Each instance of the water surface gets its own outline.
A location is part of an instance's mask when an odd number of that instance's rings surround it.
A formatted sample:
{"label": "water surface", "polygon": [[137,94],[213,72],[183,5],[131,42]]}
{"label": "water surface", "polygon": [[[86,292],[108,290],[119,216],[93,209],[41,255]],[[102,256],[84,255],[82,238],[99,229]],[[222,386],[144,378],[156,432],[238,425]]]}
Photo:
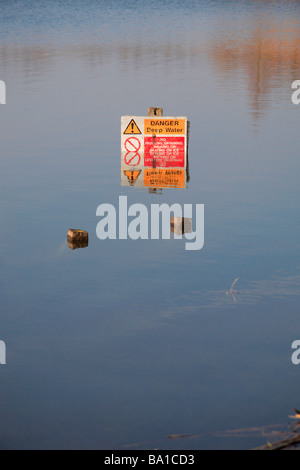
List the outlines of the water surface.
{"label": "water surface", "polygon": [[[296,1],[147,1],[54,1],[41,4],[28,0],[0,1],[0,79],[7,83],[7,104],[0,107],[1,223],[1,314],[0,337],[7,345],[7,366],[1,366],[1,448],[195,449],[250,448],[266,443],[267,437],[259,434],[230,438],[223,431],[285,423],[299,401],[299,369],[291,363],[291,343],[299,337],[299,152],[298,141],[300,108],[291,103],[291,83],[300,78],[300,4]],[[187,116],[191,123],[189,158],[190,179],[185,189],[164,188],[160,194],[150,194],[147,188],[120,186],[120,117],[127,114],[146,115],[149,106],[163,107],[165,115]],[[120,195],[126,195],[130,203],[205,204],[205,245],[201,251],[185,251],[184,240],[100,240],[96,237],[97,205],[109,202],[117,207]],[[65,237],[70,227],[89,231],[89,247],[71,251]],[[236,301],[224,294],[238,276]],[[194,434],[186,439],[167,439],[173,434]]]}

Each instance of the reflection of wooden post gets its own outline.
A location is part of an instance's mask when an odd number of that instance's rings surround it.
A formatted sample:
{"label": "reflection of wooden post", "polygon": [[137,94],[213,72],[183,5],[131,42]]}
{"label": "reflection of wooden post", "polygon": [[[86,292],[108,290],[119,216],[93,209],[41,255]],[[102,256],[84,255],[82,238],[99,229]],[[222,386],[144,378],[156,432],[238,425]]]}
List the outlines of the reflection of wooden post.
{"label": "reflection of wooden post", "polygon": [[157,194],[161,195],[162,193],[162,188],[148,187],[148,193],[151,194]]}
{"label": "reflection of wooden post", "polygon": [[176,235],[182,235],[185,233],[192,233],[192,218],[176,217],[172,217],[171,220],[171,231]]}
{"label": "reflection of wooden post", "polygon": [[191,181],[190,180],[189,165],[189,146],[190,128],[190,121],[187,121],[187,146],[186,163],[186,176],[187,182]]}
{"label": "reflection of wooden post", "polygon": [[163,108],[151,107],[149,107],[148,110],[148,116],[163,116]]}

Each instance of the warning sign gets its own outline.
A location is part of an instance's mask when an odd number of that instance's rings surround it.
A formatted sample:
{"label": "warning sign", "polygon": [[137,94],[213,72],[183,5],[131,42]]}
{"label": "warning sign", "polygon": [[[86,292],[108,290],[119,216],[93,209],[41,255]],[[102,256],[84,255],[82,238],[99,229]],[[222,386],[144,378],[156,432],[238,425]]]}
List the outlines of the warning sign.
{"label": "warning sign", "polygon": [[129,187],[134,188],[140,188],[144,187],[144,177],[143,179],[144,168],[142,165],[136,166],[131,166],[133,165],[128,166],[124,161],[124,157],[121,163],[121,186]]}
{"label": "warning sign", "polygon": [[128,182],[130,186],[134,186],[138,178],[141,173],[141,170],[124,170],[124,174],[127,178]]}
{"label": "warning sign", "polygon": [[132,137],[126,140],[124,144],[125,150],[128,152],[137,152],[140,150],[141,146],[141,143],[138,138]]}
{"label": "warning sign", "polygon": [[121,117],[121,155],[123,164],[130,166],[135,166],[139,165],[150,168],[186,168],[187,162],[187,121],[186,117],[181,117],[135,116],[129,115]]}
{"label": "warning sign", "polygon": [[185,188],[186,174],[185,170],[181,169],[176,169],[145,169],[144,174],[144,185],[148,187],[152,187],[161,188],[165,187],[174,188]]}
{"label": "warning sign", "polygon": [[155,119],[144,119],[144,134],[164,134],[168,135],[177,134],[181,134],[186,135],[186,119],[176,118],[167,118]]}
{"label": "warning sign", "polygon": [[140,134],[142,133],[136,123],[134,119],[131,119],[131,120],[123,133],[126,134]]}
{"label": "warning sign", "polygon": [[164,137],[155,136],[151,137],[144,137],[144,162],[145,166],[154,168],[158,167],[162,168],[173,167],[185,167],[185,141],[184,137]]}
{"label": "warning sign", "polygon": [[140,164],[141,160],[141,156],[139,152],[139,151],[141,147],[141,143],[139,139],[135,137],[130,137],[125,140],[124,145],[124,149],[127,153],[123,152],[125,164],[129,166],[136,166]]}

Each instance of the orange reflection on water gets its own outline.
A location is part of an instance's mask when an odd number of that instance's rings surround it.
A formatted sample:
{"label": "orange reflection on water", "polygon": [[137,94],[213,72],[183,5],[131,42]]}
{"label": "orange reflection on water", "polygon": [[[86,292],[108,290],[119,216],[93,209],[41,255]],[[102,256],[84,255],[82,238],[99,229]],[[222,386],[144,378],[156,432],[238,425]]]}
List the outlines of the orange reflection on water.
{"label": "orange reflection on water", "polygon": [[300,76],[300,33],[299,28],[296,28],[292,20],[290,26],[281,29],[277,28],[271,28],[267,29],[265,23],[255,28],[252,34],[247,38],[237,38],[215,42],[211,50],[212,57],[213,61],[217,66],[223,77],[225,74],[234,76],[239,69],[246,75],[248,84],[248,89],[250,100],[250,109],[257,118],[269,100],[268,96],[273,88],[278,88],[280,84],[286,86],[287,82],[291,82]]}

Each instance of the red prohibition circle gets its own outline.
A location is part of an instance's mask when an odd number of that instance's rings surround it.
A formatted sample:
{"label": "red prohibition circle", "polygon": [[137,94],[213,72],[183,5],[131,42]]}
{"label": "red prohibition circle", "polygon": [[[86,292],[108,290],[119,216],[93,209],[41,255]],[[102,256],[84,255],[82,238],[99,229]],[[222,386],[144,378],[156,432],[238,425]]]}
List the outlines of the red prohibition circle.
{"label": "red prohibition circle", "polygon": [[141,158],[140,154],[139,153],[130,151],[129,153],[128,151],[124,158],[125,163],[130,166],[136,166],[140,164]]}
{"label": "red prohibition circle", "polygon": [[124,145],[127,152],[133,152],[137,153],[139,150],[141,146],[141,143],[139,139],[135,137],[130,137],[125,141]]}

